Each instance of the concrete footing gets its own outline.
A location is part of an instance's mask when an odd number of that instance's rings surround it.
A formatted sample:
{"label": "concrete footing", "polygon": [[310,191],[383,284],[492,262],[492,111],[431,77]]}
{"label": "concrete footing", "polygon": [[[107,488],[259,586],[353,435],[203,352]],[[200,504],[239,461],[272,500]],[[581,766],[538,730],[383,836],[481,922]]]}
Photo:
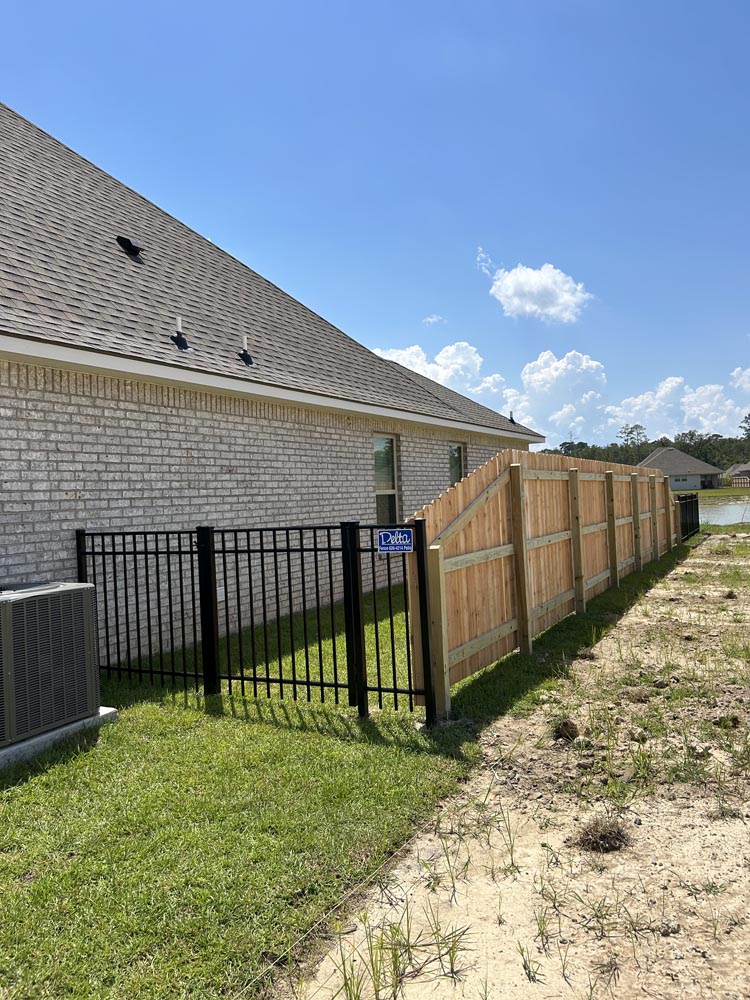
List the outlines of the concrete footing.
{"label": "concrete footing", "polygon": [[100,726],[105,723],[115,721],[118,716],[117,710],[109,707],[100,707],[98,714],[72,722],[52,730],[0,749],[0,770],[18,762],[29,760],[60,742],[81,731]]}

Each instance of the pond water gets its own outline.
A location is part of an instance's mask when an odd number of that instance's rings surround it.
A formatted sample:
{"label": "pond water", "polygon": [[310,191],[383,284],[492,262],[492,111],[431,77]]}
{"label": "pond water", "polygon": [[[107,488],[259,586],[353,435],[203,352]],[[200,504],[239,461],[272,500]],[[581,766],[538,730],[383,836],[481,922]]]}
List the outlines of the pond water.
{"label": "pond water", "polygon": [[750,495],[743,497],[702,497],[699,492],[699,513],[700,523],[723,525],[750,522]]}

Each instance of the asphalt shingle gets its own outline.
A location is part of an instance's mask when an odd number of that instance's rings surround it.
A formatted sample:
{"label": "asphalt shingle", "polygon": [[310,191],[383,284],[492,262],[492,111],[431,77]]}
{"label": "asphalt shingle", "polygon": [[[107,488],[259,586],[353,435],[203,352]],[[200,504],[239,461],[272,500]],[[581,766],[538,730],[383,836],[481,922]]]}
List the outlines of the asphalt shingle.
{"label": "asphalt shingle", "polygon": [[641,467],[658,468],[667,475],[721,474],[721,470],[703,461],[672,447],[662,447],[655,450],[643,460],[637,464]]}
{"label": "asphalt shingle", "polygon": [[[494,411],[374,354],[261,276],[0,103],[0,173],[3,188],[0,203],[0,330],[7,333],[220,375],[251,382],[388,408],[542,440],[540,435]],[[135,238],[146,247],[141,264],[131,259],[115,241],[118,235]],[[182,317],[183,330],[194,351],[179,353],[171,341],[177,314]],[[247,368],[237,356],[245,334],[258,368]]]}

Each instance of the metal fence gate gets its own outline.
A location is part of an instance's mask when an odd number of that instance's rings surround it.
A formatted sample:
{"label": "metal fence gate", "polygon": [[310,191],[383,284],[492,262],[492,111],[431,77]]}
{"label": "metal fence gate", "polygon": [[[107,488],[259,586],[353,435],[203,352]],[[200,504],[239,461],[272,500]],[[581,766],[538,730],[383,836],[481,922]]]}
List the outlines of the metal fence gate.
{"label": "metal fence gate", "polygon": [[683,541],[698,533],[700,529],[699,512],[699,499],[697,493],[675,495],[675,499],[680,515],[680,523],[681,537]]}
{"label": "metal fence gate", "polygon": [[[77,535],[78,579],[95,585],[98,597],[100,669],[112,677],[203,689],[204,693],[301,700],[356,706],[361,717],[367,716],[371,703],[396,709],[424,706],[428,723],[434,721],[435,705],[431,682],[424,521],[412,523],[414,554],[380,555],[376,533],[406,527],[343,522],[338,525],[229,529],[201,526],[194,530],[119,532],[78,530]],[[420,609],[420,642],[412,643],[407,574],[414,574]]]}

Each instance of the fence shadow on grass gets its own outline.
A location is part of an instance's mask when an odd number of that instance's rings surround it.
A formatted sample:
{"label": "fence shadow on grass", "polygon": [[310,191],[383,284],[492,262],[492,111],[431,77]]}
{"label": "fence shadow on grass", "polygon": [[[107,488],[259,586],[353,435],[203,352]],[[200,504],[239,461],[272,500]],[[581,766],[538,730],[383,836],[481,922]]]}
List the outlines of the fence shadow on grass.
{"label": "fence shadow on grass", "polygon": [[[299,688],[301,701],[309,690],[311,703],[319,703],[324,683],[324,702],[336,705],[336,685],[339,703],[347,699],[346,632],[344,602],[339,601],[334,604],[283,615],[232,632],[227,621],[227,632],[218,639],[218,671],[233,698],[237,691],[253,696],[255,689],[262,695],[273,698]],[[363,597],[363,614],[368,660],[376,661],[380,649],[384,660],[393,653],[397,678],[402,685],[408,685],[406,596],[403,584],[394,584],[392,588],[366,592]],[[103,670],[103,678],[131,685],[147,684],[170,688],[176,691],[195,690],[202,676],[201,647],[199,643],[179,649],[142,654]],[[390,673],[393,668],[390,660],[385,665]]]}
{"label": "fence shadow on grass", "polygon": [[454,712],[480,725],[506,713],[531,692],[553,678],[569,676],[570,662],[601,639],[637,601],[687,557],[694,545],[681,544],[655,562],[647,564],[641,572],[630,574],[621,580],[619,588],[606,590],[588,603],[586,613],[582,615],[572,614],[534,639],[534,650],[531,656],[515,652],[458,685],[454,692],[452,703]]}
{"label": "fence shadow on grass", "polygon": [[104,691],[110,702],[122,707],[145,701],[157,701],[187,708],[197,708],[214,716],[232,717],[237,721],[316,733],[349,742],[396,745],[417,752],[425,752],[467,761],[477,758],[476,739],[482,728],[494,719],[515,709],[523,699],[554,678],[569,676],[571,661],[600,640],[629,609],[688,556],[700,539],[696,539],[688,545],[682,544],[656,562],[648,564],[642,572],[628,575],[617,589],[606,591],[590,601],[585,615],[571,615],[534,639],[534,654],[527,656],[514,652],[453,688],[453,722],[426,730],[419,715],[385,710],[361,721],[349,706],[267,698],[242,697],[237,690],[205,699],[191,690],[169,690],[131,683],[103,680]]}

